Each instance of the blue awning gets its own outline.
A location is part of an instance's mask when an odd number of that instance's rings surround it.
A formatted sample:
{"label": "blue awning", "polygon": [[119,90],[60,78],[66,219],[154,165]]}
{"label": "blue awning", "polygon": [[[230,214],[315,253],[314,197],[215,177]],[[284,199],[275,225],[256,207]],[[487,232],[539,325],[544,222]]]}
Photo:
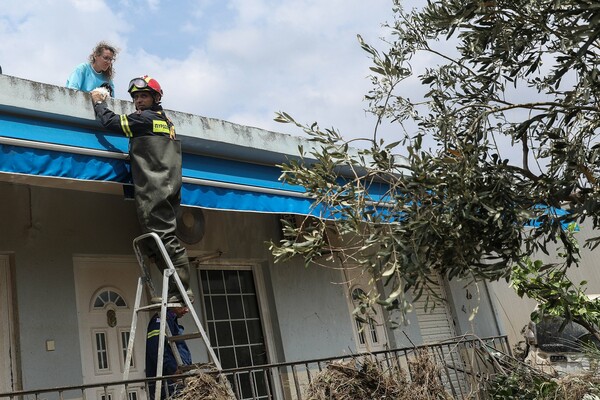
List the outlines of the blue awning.
{"label": "blue awning", "polygon": [[[81,180],[93,182],[110,182],[126,185],[131,185],[130,167],[127,159],[128,139],[123,136],[91,129],[39,120],[26,119],[7,115],[0,115],[0,173],[38,176],[58,179]],[[313,201],[304,195],[304,188],[279,181],[281,172],[278,167],[224,159],[183,152],[183,174],[182,205],[214,209],[269,213],[318,214],[319,208],[313,209]]]}

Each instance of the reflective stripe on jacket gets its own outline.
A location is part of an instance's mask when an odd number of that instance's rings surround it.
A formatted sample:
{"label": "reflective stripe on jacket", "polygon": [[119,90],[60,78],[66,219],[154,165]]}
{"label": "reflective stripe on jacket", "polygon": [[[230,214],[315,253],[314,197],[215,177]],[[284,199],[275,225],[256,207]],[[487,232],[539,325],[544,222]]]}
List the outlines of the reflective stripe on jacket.
{"label": "reflective stripe on jacket", "polygon": [[104,127],[115,132],[121,133],[130,138],[144,136],[169,136],[174,139],[175,135],[175,131],[173,125],[160,106],[155,106],[151,109],[136,112],[131,114],[117,114],[110,110],[105,102],[100,102],[94,106],[95,113]]}

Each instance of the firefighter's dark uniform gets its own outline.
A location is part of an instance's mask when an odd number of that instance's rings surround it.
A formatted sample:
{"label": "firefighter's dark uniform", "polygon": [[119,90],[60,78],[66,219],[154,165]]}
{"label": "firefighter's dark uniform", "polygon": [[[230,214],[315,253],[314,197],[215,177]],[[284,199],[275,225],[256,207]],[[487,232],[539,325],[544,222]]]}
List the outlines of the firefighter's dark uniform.
{"label": "firefighter's dark uniform", "polygon": [[[176,218],[180,203],[182,179],[182,159],[180,142],[171,137],[174,133],[173,123],[166,116],[161,106],[155,105],[150,109],[136,112],[128,115],[113,113],[104,101],[94,104],[95,113],[104,127],[112,131],[121,133],[130,138],[129,152],[134,189],[135,203],[139,220],[143,233],[154,232],[159,235],[185,288],[189,289],[189,263],[186,251],[176,236]],[[169,288],[169,296],[179,295],[173,282]],[[157,266],[162,270],[167,266],[159,261]]]}
{"label": "firefighter's dark uniform", "polygon": [[[157,373],[160,321],[159,315],[155,314],[151,319],[148,325],[147,332],[145,365],[146,371],[146,377],[156,377]],[[169,344],[165,341],[163,357],[163,365],[162,376],[178,374],[178,363]],[[183,326],[179,325],[177,315],[169,308],[166,315],[166,322],[170,330],[172,336],[179,336],[184,334]],[[192,360],[191,353],[185,341],[174,341],[178,351],[183,365],[192,365]],[[163,382],[161,394],[161,399],[167,398],[167,392],[172,395],[176,393],[178,389],[174,381],[168,380]],[[149,398],[153,400],[155,393],[155,382],[149,382]],[[168,385],[168,391],[164,389]]]}

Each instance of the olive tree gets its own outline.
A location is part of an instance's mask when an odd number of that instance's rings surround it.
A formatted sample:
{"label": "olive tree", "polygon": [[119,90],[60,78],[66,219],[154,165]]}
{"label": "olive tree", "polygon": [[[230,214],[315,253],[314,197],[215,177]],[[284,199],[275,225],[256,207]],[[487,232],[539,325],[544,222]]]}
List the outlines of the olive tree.
{"label": "olive tree", "polygon": [[[323,129],[317,124],[300,124],[284,111],[277,114],[276,121],[299,125],[317,146],[306,152],[300,148],[300,159],[283,165],[283,180],[303,186],[314,201],[316,217],[300,225],[284,223],[284,239],[271,247],[278,260],[300,255],[310,264],[331,256],[361,265],[388,288],[386,296],[371,299],[391,309],[404,307],[404,293],[411,289],[418,297],[431,282],[431,273],[469,281],[509,279],[515,270],[523,283],[532,255],[556,246],[563,248],[563,262],[554,266],[534,264],[541,270],[570,267],[578,262],[578,249],[565,226],[574,223],[600,224],[600,164],[598,140],[600,117],[600,3],[594,0],[429,0],[422,9],[404,10],[400,0],[393,0],[393,22],[385,24],[390,34],[380,44],[383,50],[357,39],[372,61],[371,74],[372,89],[366,96],[369,111],[377,117],[372,136],[348,141],[335,129]],[[383,128],[397,136],[390,144],[378,136]],[[587,244],[595,248],[600,238],[592,238]]]}

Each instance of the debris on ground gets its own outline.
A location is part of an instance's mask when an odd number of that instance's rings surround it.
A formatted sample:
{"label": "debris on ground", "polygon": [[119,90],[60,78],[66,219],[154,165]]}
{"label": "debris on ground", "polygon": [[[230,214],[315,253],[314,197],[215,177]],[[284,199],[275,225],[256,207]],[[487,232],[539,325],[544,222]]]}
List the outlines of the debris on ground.
{"label": "debris on ground", "polygon": [[520,360],[505,356],[499,357],[496,351],[494,355],[496,367],[485,385],[486,398],[494,400],[509,400],[517,398],[521,400],[600,400],[600,377],[598,369],[594,367],[587,372],[582,372],[568,374],[564,373],[558,377],[524,363]]}
{"label": "debris on ground", "polygon": [[199,372],[185,378],[185,388],[170,399],[175,400],[234,400],[236,399],[231,390],[227,378],[222,375],[215,376],[204,372]]}
{"label": "debris on ground", "polygon": [[413,378],[409,379],[405,371],[400,367],[385,368],[368,358],[353,359],[348,361],[331,363],[315,376],[305,393],[306,400],[345,400],[368,399],[400,399],[423,400],[451,400],[452,396],[447,394],[439,377],[439,370],[429,357],[426,351],[421,351],[409,363]]}
{"label": "debris on ground", "polygon": [[557,387],[556,392],[556,398],[560,398],[566,400],[593,399],[599,399],[598,395],[600,395],[600,377],[591,373],[578,375],[566,376],[556,380]]}

